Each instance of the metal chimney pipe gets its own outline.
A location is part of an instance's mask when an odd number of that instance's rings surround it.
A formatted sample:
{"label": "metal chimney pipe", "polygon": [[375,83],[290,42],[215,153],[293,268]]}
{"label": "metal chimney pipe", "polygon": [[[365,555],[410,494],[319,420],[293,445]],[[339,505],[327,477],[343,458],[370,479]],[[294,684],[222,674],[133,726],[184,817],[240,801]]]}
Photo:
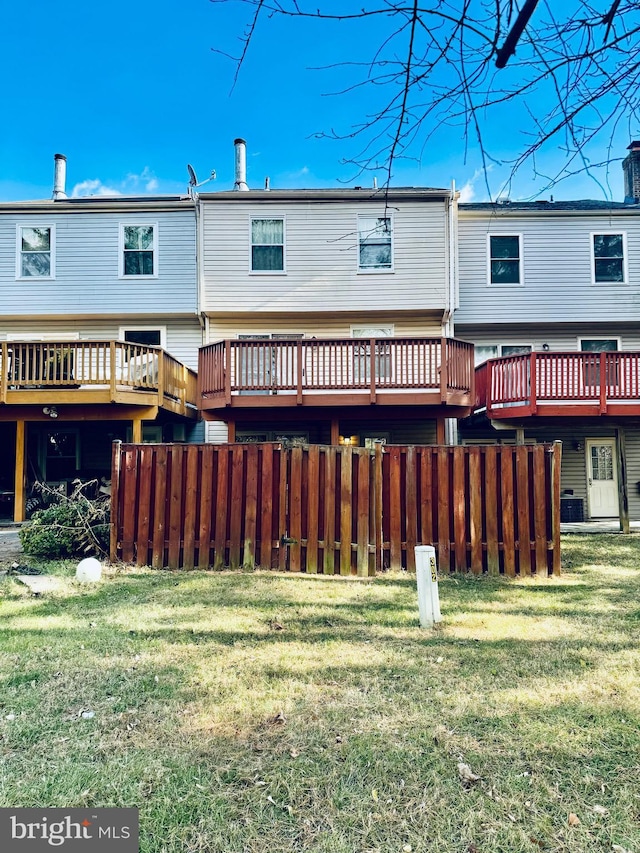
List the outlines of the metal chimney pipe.
{"label": "metal chimney pipe", "polygon": [[246,141],[241,138],[234,139],[235,153],[235,177],[234,190],[239,191],[248,191],[249,188],[246,182]]}
{"label": "metal chimney pipe", "polygon": [[56,153],[54,156],[54,177],[53,200],[57,200],[66,199],[67,197],[65,186],[66,184],[66,158],[63,154]]}

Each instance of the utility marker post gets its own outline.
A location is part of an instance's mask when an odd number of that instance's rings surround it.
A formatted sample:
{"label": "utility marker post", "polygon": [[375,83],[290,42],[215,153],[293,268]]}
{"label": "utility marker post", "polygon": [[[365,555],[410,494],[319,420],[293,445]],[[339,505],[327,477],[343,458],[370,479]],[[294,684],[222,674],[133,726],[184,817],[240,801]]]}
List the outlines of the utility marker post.
{"label": "utility marker post", "polygon": [[415,554],[418,600],[420,626],[424,628],[432,628],[436,622],[442,621],[439,599],[439,594],[435,550],[434,546],[415,546]]}

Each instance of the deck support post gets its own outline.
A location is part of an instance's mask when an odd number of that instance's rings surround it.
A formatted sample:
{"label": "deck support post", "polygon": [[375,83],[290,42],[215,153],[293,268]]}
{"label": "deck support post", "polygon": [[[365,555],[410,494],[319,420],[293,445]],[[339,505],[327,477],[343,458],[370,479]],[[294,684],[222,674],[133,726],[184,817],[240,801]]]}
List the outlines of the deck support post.
{"label": "deck support post", "polygon": [[524,428],[517,428],[515,432],[515,444],[518,446],[523,446],[525,443],[525,432]]}
{"label": "deck support post", "polygon": [[621,532],[625,534],[630,534],[630,529],[627,482],[626,459],[625,432],[623,428],[618,427],[616,430],[616,444],[618,479],[618,488],[620,527]]}
{"label": "deck support post", "polygon": [[330,444],[333,446],[337,446],[339,443],[339,422],[337,418],[331,419],[330,432]]}
{"label": "deck support post", "polygon": [[138,418],[134,418],[132,422],[132,443],[138,444],[142,443],[142,419]]}
{"label": "deck support post", "polygon": [[436,420],[436,444],[440,445],[444,445],[446,443],[445,428],[445,418],[439,417]]}
{"label": "deck support post", "polygon": [[14,493],[14,522],[22,522],[25,520],[25,490],[26,468],[26,425],[24,420],[17,420],[16,425],[15,452]]}
{"label": "deck support post", "polygon": [[236,426],[235,421],[229,421],[227,425],[228,434],[227,439],[227,443],[236,443]]}

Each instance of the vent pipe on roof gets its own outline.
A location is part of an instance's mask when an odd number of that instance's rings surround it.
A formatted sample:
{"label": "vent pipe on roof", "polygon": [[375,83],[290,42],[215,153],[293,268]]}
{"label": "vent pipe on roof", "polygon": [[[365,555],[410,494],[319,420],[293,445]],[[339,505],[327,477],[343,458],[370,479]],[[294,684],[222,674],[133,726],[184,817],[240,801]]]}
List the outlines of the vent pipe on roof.
{"label": "vent pipe on roof", "polygon": [[234,190],[239,191],[248,191],[249,188],[246,182],[246,144],[245,140],[241,138],[234,139],[235,153],[235,177]]}
{"label": "vent pipe on roof", "polygon": [[640,201],[640,141],[634,140],[628,147],[629,153],[622,163],[624,178],[625,203],[638,204]]}
{"label": "vent pipe on roof", "polygon": [[65,186],[66,184],[66,158],[63,154],[56,153],[54,156],[54,177],[53,200],[59,200],[66,199],[67,197]]}

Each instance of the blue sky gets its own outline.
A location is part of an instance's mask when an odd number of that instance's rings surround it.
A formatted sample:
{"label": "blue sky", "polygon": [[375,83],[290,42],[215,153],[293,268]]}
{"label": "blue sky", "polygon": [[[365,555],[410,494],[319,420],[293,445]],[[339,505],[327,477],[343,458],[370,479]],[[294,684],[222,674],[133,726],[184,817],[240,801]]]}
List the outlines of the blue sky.
{"label": "blue sky", "polygon": [[[342,161],[356,155],[358,142],[314,138],[318,131],[346,131],[373,107],[375,93],[353,92],[345,96],[327,94],[343,87],[345,71],[334,67],[321,72],[312,68],[330,65],[344,55],[346,44],[353,61],[366,57],[370,40],[380,34],[340,24],[329,26],[273,21],[259,31],[237,84],[232,92],[234,65],[211,48],[237,52],[249,10],[233,4],[213,4],[206,0],[112,0],[107,4],[90,4],[83,0],[32,0],[31,3],[5,3],[0,41],[0,66],[4,83],[0,97],[0,201],[51,197],[54,152],[67,155],[67,191],[82,195],[115,192],[127,194],[185,192],[188,180],[186,164],[192,163],[201,181],[215,168],[217,180],[205,186],[208,191],[230,189],[233,184],[233,139],[240,135],[248,141],[248,185],[260,189],[269,175],[272,188],[371,184],[373,174],[358,176],[355,167]],[[396,162],[393,185],[449,186],[453,179],[469,198],[486,199],[479,152],[472,148],[465,153],[461,130],[453,128],[434,137],[414,161]],[[602,169],[595,172],[600,184],[585,175],[567,181],[551,191],[556,198],[623,198],[620,163],[614,163],[608,176]],[[498,159],[507,161],[518,153],[519,145],[513,115],[505,114],[489,135]],[[545,186],[525,167],[509,189],[512,198],[532,197]],[[540,171],[552,173],[565,155],[554,147],[536,163]],[[510,169],[497,163],[488,177],[495,195]],[[626,130],[617,135],[613,154],[623,158],[629,139]],[[596,160],[607,153],[595,151]]]}

